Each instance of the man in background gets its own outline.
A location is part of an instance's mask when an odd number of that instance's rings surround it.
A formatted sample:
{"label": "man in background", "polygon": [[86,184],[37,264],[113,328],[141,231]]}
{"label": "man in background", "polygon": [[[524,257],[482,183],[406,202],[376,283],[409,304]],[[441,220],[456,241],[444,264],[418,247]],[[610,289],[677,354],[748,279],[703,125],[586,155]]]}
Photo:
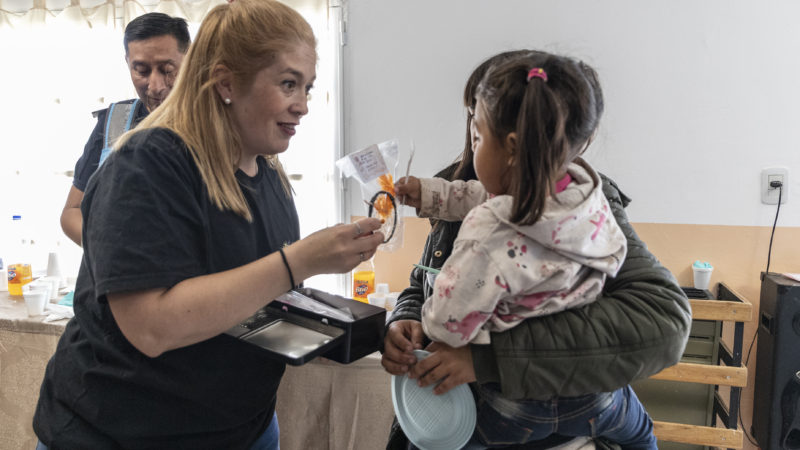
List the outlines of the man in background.
{"label": "man in background", "polygon": [[126,26],[124,36],[125,58],[138,98],[110,104],[107,109],[94,112],[97,123],[85,146],[83,154],[76,163],[73,182],[61,215],[61,225],[65,235],[81,246],[83,220],[80,207],[88,180],[102,163],[118,137],[135,126],[164,100],[170,92],[190,43],[190,38],[186,21],[181,18],[174,18],[162,13],[147,13],[133,20]]}

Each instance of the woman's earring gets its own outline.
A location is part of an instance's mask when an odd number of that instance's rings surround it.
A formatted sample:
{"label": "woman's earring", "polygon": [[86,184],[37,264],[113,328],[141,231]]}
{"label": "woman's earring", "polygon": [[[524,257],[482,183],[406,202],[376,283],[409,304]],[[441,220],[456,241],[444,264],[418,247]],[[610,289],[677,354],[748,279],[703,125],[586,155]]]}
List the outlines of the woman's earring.
{"label": "woman's earring", "polygon": [[226,98],[225,97],[224,102],[226,105],[230,105],[231,104],[231,100],[230,98]]}

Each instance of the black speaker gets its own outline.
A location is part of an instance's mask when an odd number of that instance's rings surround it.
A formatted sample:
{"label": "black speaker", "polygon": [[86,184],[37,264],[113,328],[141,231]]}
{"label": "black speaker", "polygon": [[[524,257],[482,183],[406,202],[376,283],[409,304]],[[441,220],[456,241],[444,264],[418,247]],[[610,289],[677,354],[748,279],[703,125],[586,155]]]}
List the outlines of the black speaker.
{"label": "black speaker", "polygon": [[787,385],[782,394],[781,399],[781,410],[782,418],[781,437],[780,441],[783,448],[792,449],[800,448],[800,372],[799,370]]}
{"label": "black speaker", "polygon": [[753,435],[763,450],[791,449],[800,449],[800,283],[778,274],[764,274],[761,287],[757,355],[753,410]]}

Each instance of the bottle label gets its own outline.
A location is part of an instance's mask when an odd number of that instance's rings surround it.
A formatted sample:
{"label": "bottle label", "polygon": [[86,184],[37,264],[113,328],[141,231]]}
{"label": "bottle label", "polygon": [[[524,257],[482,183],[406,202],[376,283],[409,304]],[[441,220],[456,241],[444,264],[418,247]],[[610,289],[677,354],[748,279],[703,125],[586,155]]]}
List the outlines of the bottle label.
{"label": "bottle label", "polygon": [[372,293],[374,290],[374,285],[375,275],[373,271],[357,271],[353,277],[353,297],[358,300],[366,302],[368,294]]}
{"label": "bottle label", "polygon": [[8,283],[13,284],[18,284],[23,285],[28,283],[32,281],[32,275],[31,266],[28,264],[13,264],[8,266]]}
{"label": "bottle label", "polygon": [[362,297],[366,296],[368,292],[367,292],[369,288],[369,283],[367,282],[360,282],[362,283],[357,282],[355,288],[355,295]]}

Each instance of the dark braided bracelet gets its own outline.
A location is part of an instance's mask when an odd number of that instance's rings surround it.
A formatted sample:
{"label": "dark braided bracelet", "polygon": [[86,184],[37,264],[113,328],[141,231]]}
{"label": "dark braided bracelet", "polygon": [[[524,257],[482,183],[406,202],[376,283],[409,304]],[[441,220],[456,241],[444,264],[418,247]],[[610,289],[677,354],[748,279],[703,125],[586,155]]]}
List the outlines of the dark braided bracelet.
{"label": "dark braided bracelet", "polygon": [[372,197],[369,203],[368,214],[369,217],[372,217],[374,207],[374,203],[381,194],[385,194],[389,199],[393,207],[393,217],[394,221],[392,225],[391,231],[389,235],[382,243],[387,243],[391,239],[395,232],[397,223],[397,209],[396,205],[395,198],[392,194],[384,190],[380,190]]}
{"label": "dark braided bracelet", "polygon": [[290,279],[291,285],[291,289],[295,289],[296,285],[294,280],[292,271],[289,265],[283,249],[281,248],[279,252],[282,258],[284,264],[286,268]]}

